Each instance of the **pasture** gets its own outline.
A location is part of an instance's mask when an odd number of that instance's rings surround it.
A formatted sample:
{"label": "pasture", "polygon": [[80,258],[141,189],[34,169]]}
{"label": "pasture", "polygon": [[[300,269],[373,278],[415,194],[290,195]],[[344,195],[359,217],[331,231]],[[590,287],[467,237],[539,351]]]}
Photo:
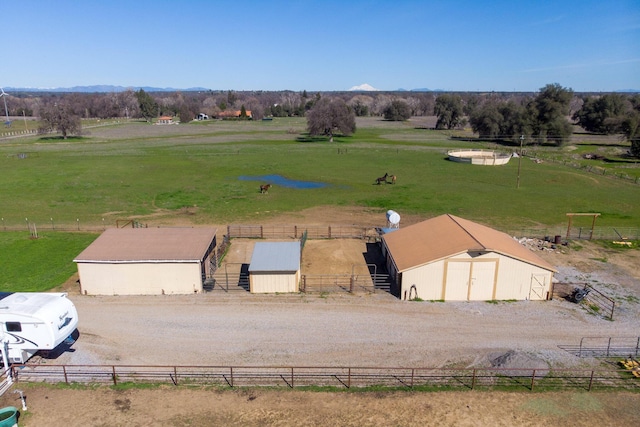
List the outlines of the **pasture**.
{"label": "pasture", "polygon": [[[112,226],[119,220],[135,218],[142,222],[164,223],[221,224],[237,222],[258,222],[262,219],[319,205],[356,206],[428,217],[445,213],[451,213],[492,225],[504,230],[566,224],[566,212],[601,212],[598,225],[637,227],[640,223],[640,185],[549,162],[535,163],[529,158],[522,158],[520,188],[516,189],[518,162],[515,158],[505,166],[488,167],[459,164],[445,160],[447,150],[455,148],[492,148],[482,143],[451,139],[451,133],[424,129],[418,121],[388,122],[375,118],[358,119],[358,131],[351,137],[336,138],[336,143],[305,136],[305,119],[295,118],[260,122],[211,121],[173,126],[160,126],[139,122],[120,123],[87,129],[87,135],[65,141],[37,136],[3,140],[0,146],[0,214],[3,228],[24,229],[25,222],[35,223],[42,229],[65,225],[70,229]],[[258,176],[276,174],[290,179],[327,183],[327,187],[314,189],[295,189],[273,186],[267,194],[261,194],[258,182],[238,179],[244,175]],[[397,184],[375,185],[375,179],[385,173],[397,175]],[[556,156],[571,156],[571,150],[542,147]]]}

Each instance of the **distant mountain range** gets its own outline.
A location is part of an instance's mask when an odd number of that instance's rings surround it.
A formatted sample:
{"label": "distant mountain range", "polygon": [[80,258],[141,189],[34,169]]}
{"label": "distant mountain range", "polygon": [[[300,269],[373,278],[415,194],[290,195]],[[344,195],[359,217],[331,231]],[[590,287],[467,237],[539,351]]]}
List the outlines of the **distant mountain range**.
{"label": "distant mountain range", "polygon": [[163,88],[144,86],[130,86],[100,85],[93,85],[89,86],[77,86],[66,88],[29,88],[7,87],[4,88],[5,92],[45,92],[68,93],[102,93],[123,92],[129,90],[137,91],[142,89],[146,92],[170,92],[183,91],[181,92],[207,91],[211,89],[199,87],[188,88],[184,89],[170,88]]}
{"label": "distant mountain range", "polygon": [[[168,87],[164,88],[145,86],[127,86],[105,85],[91,85],[89,86],[77,86],[65,88],[36,88],[4,87],[4,91],[8,93],[26,92],[83,93],[104,93],[123,92],[129,90],[137,91],[142,89],[146,92],[205,92],[211,89],[201,87],[183,88],[172,88]],[[399,89],[388,91],[384,89],[384,92],[455,92],[457,91],[448,91],[441,89],[431,89],[425,88],[407,89],[399,88]],[[346,91],[363,92],[383,92],[382,90],[365,83],[361,85],[351,87]],[[640,93],[640,89],[623,89],[611,91],[615,93]],[[599,93],[595,91],[593,92],[579,92],[582,93]]]}
{"label": "distant mountain range", "polygon": [[[379,91],[383,91],[380,89],[378,89],[366,83],[360,85],[354,86],[348,89],[348,91],[359,91],[366,92]],[[437,89],[433,90],[426,88],[420,88],[408,90],[401,88],[390,92],[409,92],[407,91],[414,92],[443,92],[443,90]]]}

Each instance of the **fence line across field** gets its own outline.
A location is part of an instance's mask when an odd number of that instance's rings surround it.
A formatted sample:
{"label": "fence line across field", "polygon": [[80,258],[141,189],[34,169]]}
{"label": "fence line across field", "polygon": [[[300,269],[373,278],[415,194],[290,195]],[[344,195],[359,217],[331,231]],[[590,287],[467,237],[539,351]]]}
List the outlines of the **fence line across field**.
{"label": "fence line across field", "polygon": [[596,389],[640,389],[640,379],[623,370],[553,369],[513,368],[439,368],[308,366],[225,366],[131,365],[69,365],[26,364],[11,366],[10,372],[16,382],[78,383],[93,384],[148,383],[164,383],[176,385],[214,385],[227,387],[282,386],[291,388],[300,387],[321,387],[356,388],[378,386],[397,388],[408,388],[421,387],[474,389],[478,388],[511,387],[533,390],[537,387],[548,389],[574,389],[590,391]]}
{"label": "fence line across field", "polygon": [[[330,239],[351,238],[373,240],[379,239],[379,231],[384,225],[315,225],[293,224],[271,225],[245,225],[233,224],[226,227],[226,238],[250,238],[267,239],[271,238],[288,239],[301,239],[306,232],[305,239]],[[117,220],[116,224],[111,224],[103,219],[96,221],[78,218],[74,221],[60,221],[55,218],[42,219],[34,221],[32,216],[26,215],[21,219],[0,217],[0,231],[31,231],[35,229],[43,232],[48,231],[75,232],[91,232],[98,233],[115,226],[147,227],[138,221],[126,220]],[[575,240],[603,240],[626,241],[640,240],[640,227],[596,226],[591,234],[591,226],[574,226],[570,231],[568,238]],[[556,236],[567,237],[567,229],[565,225],[549,228],[513,228],[502,231],[513,236],[545,239]]]}

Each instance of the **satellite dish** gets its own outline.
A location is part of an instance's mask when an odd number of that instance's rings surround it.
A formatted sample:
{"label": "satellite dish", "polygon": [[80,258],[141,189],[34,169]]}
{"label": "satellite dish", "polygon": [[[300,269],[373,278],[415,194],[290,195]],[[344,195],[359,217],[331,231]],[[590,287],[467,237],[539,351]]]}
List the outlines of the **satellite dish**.
{"label": "satellite dish", "polygon": [[392,210],[388,210],[386,214],[388,225],[391,228],[397,228],[399,227],[400,219],[400,215],[396,212]]}

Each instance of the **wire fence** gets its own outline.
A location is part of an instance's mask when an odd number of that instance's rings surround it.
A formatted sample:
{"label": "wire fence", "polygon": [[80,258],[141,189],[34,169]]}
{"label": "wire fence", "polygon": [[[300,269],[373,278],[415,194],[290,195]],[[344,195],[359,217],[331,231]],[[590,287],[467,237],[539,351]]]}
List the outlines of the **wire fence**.
{"label": "wire fence", "polygon": [[[227,226],[226,238],[287,239],[301,239],[306,232],[306,239],[333,239],[348,238],[362,239],[372,242],[380,239],[380,226],[368,225],[314,225],[294,224],[272,225],[242,225],[234,224]],[[507,228],[501,230],[513,236],[535,238],[551,240],[556,236],[569,240],[596,240],[635,241],[640,240],[640,227],[600,226],[593,227],[589,226],[579,227],[575,226],[568,230],[566,226],[558,226],[549,228]],[[61,221],[54,218],[43,219],[36,221],[32,220],[33,215],[25,215],[25,217],[18,218],[0,217],[0,231],[26,231],[36,236],[38,232],[86,232],[99,233],[111,227],[120,227],[124,225],[135,227],[147,226],[136,221],[120,220],[115,224],[111,224],[103,220],[84,220],[80,218],[70,221],[66,219]]]}
{"label": "wire fence", "polygon": [[353,238],[365,238],[369,236],[377,236],[376,227],[372,226],[352,225],[298,225],[294,224],[274,225],[236,225],[227,225],[227,235],[231,238],[286,238],[299,239],[305,234],[305,238],[312,239]]}
{"label": "wire fence", "polygon": [[507,387],[526,390],[543,389],[572,389],[589,391],[599,389],[621,389],[640,390],[640,380],[625,369],[593,370],[584,369],[484,368],[434,368],[299,366],[178,366],[134,365],[51,365],[26,364],[11,366],[11,374],[16,382],[79,383],[89,384],[162,383],[177,385],[208,385],[228,387],[282,386],[290,388],[303,387],[322,387],[353,388],[379,387],[398,388],[457,388],[470,389]]}
{"label": "wire fence", "polygon": [[[636,184],[640,184],[640,177],[634,176],[595,165],[584,164],[574,160],[563,158],[556,158],[553,154],[536,151],[528,150],[525,155],[533,159],[539,159],[552,162],[598,175],[605,176],[611,178],[617,179]],[[632,163],[636,168],[640,163],[640,161],[637,160]]]}

